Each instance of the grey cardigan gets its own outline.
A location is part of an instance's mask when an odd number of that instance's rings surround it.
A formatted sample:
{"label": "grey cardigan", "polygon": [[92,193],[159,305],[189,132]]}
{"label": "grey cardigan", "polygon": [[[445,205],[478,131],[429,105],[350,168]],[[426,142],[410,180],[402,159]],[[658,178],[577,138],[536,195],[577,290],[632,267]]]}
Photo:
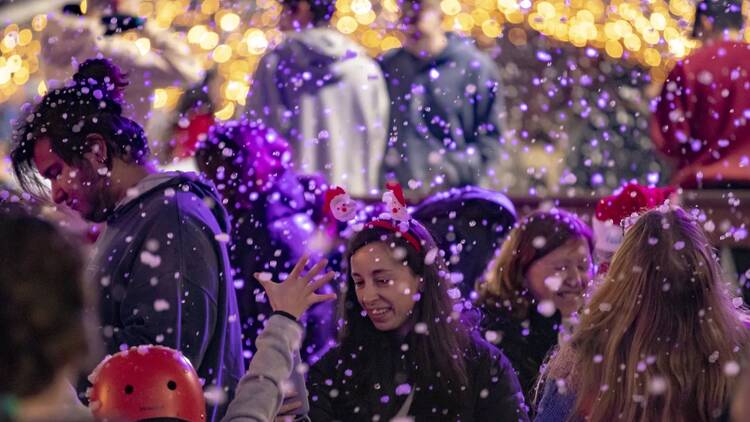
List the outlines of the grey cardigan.
{"label": "grey cardigan", "polygon": [[[269,319],[263,331],[256,340],[257,350],[251,361],[247,372],[240,381],[237,387],[234,398],[221,422],[269,422],[274,420],[283,400],[282,383],[291,377],[295,386],[303,391],[297,391],[301,400],[307,400],[307,392],[304,388],[304,376],[297,371],[293,370],[295,360],[299,361],[299,349],[304,331],[298,323],[284,316],[274,314]],[[300,421],[310,420],[305,416],[300,416],[295,420]]]}

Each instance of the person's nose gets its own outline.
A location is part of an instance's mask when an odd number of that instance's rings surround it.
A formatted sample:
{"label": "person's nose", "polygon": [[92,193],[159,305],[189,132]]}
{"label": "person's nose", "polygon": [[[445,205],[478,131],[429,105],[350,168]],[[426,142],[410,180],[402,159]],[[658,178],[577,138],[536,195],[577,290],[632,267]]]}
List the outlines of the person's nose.
{"label": "person's nose", "polygon": [[68,196],[66,192],[60,186],[59,182],[55,181],[52,181],[51,186],[51,194],[53,201],[57,204],[62,204],[67,200]]}
{"label": "person's nose", "polygon": [[360,289],[360,296],[362,303],[366,306],[370,304],[374,304],[377,300],[379,296],[373,282],[371,283],[365,282],[363,286]]}

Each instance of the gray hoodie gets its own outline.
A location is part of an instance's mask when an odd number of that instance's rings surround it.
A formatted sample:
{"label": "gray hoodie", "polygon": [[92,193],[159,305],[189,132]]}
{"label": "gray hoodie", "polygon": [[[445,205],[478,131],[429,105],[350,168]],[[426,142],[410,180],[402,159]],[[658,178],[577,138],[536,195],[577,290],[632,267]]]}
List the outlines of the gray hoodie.
{"label": "gray hoodie", "polygon": [[[269,422],[274,420],[284,398],[283,389],[283,383],[292,377],[299,397],[303,402],[307,402],[307,392],[303,376],[300,372],[295,370],[293,364],[299,360],[299,350],[303,334],[300,324],[284,316],[278,315],[272,315],[268,320],[264,329],[257,339],[257,351],[251,361],[247,372],[238,385],[235,398],[230,405],[222,422]],[[300,415],[295,420],[309,420],[304,415]],[[309,406],[303,403],[303,407]]]}
{"label": "gray hoodie", "polygon": [[213,187],[189,173],[160,173],[146,177],[117,205],[96,245],[96,253],[91,268],[92,280],[99,289],[99,308],[104,340],[108,353],[116,353],[124,347],[148,344],[159,344],[179,350],[190,360],[200,377],[205,380],[204,388],[226,395],[224,402],[208,402],[207,421],[218,420],[223,414],[226,402],[232,398],[235,386],[244,371],[237,304],[226,245],[229,231],[228,218]]}
{"label": "gray hoodie", "polygon": [[382,73],[375,61],[368,56],[362,47],[345,35],[328,28],[316,28],[290,34],[279,46],[262,58],[255,75],[247,106],[248,118],[260,120],[278,131],[291,142],[298,171],[302,173],[322,172],[333,183],[345,186],[350,194],[362,195],[378,185],[378,174],[386,146],[386,127],[389,110],[388,94]]}

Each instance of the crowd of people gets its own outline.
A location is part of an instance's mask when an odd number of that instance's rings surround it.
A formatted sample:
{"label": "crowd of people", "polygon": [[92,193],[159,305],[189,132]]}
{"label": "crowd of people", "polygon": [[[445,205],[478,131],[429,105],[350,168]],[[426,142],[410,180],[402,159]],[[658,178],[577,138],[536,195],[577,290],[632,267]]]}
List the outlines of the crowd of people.
{"label": "crowd of people", "polygon": [[[0,421],[418,421],[742,421],[748,419],[750,313],[724,275],[697,213],[680,207],[676,189],[629,184],[599,202],[591,226],[580,215],[552,206],[521,216],[505,195],[476,188],[502,149],[503,94],[495,64],[467,40],[440,29],[441,9],[438,0],[399,1],[405,45],[374,62],[352,41],[328,26],[335,8],[331,0],[284,0],[281,25],[290,35],[260,62],[244,116],[224,123],[200,119],[201,134],[186,143],[150,139],[143,127],[154,118],[139,92],[151,86],[116,48],[94,35],[91,57],[73,58],[72,74],[25,111],[14,127],[10,161],[22,194],[0,195],[0,326],[5,337],[0,349]],[[656,105],[654,132],[663,151],[679,160],[675,186],[747,188],[744,95],[748,73],[746,44],[729,40],[742,23],[738,3],[712,0],[699,3],[697,33],[707,45],[673,71]],[[46,198],[97,226],[93,247],[40,211]],[[183,108],[191,117],[210,115],[210,74]],[[159,170],[157,155],[177,152],[193,161],[198,173]],[[67,7],[62,19],[90,29],[76,29],[80,43],[102,17]],[[153,54],[168,78],[190,79],[164,55]],[[147,24],[115,14],[113,34]],[[434,195],[409,208],[404,191]],[[49,39],[53,52],[69,46],[58,35]],[[89,4],[111,14],[113,3],[103,0]],[[359,199],[382,193],[382,202]]]}

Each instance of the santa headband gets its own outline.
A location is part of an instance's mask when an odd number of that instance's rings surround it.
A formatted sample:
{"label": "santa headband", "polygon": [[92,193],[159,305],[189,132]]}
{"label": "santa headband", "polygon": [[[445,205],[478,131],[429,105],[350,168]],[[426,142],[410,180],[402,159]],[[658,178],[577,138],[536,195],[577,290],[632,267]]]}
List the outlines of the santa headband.
{"label": "santa headband", "polygon": [[[388,182],[382,199],[386,206],[385,212],[375,219],[365,224],[364,228],[382,228],[397,234],[406,240],[417,252],[421,252],[422,248],[418,238],[410,232],[410,225],[411,217],[408,211],[402,187],[397,182]],[[334,187],[325,192],[325,211],[338,221],[347,223],[355,221],[357,209],[356,204],[342,187]]]}
{"label": "santa headband", "polygon": [[623,224],[629,220],[631,216],[662,205],[676,189],[672,187],[659,188],[642,186],[636,183],[629,183],[614,195],[602,198],[597,205],[593,221],[593,228],[596,248],[608,252],[614,252],[619,246],[622,241],[624,228]]}

